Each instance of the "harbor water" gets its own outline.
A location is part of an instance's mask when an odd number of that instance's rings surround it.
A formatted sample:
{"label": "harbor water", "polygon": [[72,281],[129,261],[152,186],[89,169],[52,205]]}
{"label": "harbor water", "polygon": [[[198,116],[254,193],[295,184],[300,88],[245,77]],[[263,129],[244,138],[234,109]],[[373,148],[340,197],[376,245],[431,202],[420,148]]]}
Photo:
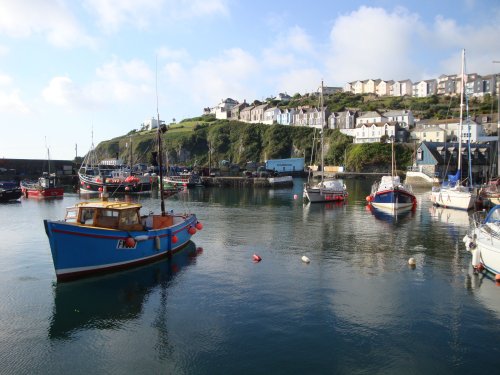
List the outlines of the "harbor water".
{"label": "harbor water", "polygon": [[[69,192],[61,199],[44,201],[23,198],[19,203],[0,204],[0,374],[416,374],[453,374],[496,373],[500,364],[500,289],[490,277],[473,273],[462,240],[469,226],[469,213],[430,206],[429,189],[415,190],[418,202],[416,210],[393,216],[369,210],[364,199],[370,192],[371,180],[346,180],[350,197],[345,204],[304,204],[302,200],[302,180],[295,179],[293,189],[226,188],[197,188],[183,191],[165,201],[168,210],[195,213],[204,226],[185,249],[172,258],[129,270],[67,283],[57,283],[42,219],[62,219],[66,208],[82,198]],[[142,203],[144,212],[159,210],[159,199],[153,195],[125,197]],[[409,257],[416,260],[415,268],[408,265]],[[253,262],[253,254],[259,255],[263,261]],[[311,263],[300,260],[305,254]]]}

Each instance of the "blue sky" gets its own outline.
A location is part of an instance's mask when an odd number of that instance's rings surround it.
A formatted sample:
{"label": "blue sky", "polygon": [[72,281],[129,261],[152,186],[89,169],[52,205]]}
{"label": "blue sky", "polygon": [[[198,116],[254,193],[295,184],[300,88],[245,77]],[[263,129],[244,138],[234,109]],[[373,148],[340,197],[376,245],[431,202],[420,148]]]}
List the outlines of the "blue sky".
{"label": "blue sky", "polygon": [[323,78],[326,86],[341,86],[350,81],[373,78],[416,81],[460,72],[460,49],[466,48],[467,73],[489,74],[500,71],[500,64],[493,64],[492,60],[500,60],[500,0],[336,1],[330,0],[306,1],[176,0],[0,0],[0,158],[45,158],[49,146],[52,159],[73,159],[77,144],[79,157],[89,150],[93,136],[94,144],[125,134],[156,113],[156,83],[160,117],[168,122],[200,115],[204,107],[214,106],[223,98],[252,101],[285,92],[291,94],[315,91]]}

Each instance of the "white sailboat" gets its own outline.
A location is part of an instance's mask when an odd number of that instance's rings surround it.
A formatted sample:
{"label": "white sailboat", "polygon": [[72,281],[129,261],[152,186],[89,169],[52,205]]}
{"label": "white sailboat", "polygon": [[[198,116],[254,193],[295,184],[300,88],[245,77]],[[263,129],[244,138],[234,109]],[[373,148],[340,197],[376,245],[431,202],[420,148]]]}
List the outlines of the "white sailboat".
{"label": "white sailboat", "polygon": [[[461,79],[460,98],[459,140],[458,155],[458,168],[456,174],[448,177],[448,181],[442,184],[442,186],[438,188],[433,188],[430,198],[433,204],[444,207],[468,210],[473,208],[476,199],[476,195],[471,185],[471,178],[469,178],[467,186],[462,186],[461,181],[462,145],[462,135],[464,98],[466,77],[465,72],[465,48],[462,52]],[[469,122],[468,107],[467,105],[467,123]],[[471,166],[469,157],[469,174],[470,176]],[[467,143],[470,144],[470,138],[469,136]]]}
{"label": "white sailboat", "polygon": [[325,119],[326,113],[323,101],[323,81],[321,84],[320,100],[321,122],[321,179],[319,183],[313,184],[309,175],[308,182],[304,184],[303,195],[304,199],[312,203],[321,202],[344,201],[348,195],[345,184],[341,180],[332,178],[325,179],[324,174],[324,131],[326,127],[326,121]]}
{"label": "white sailboat", "polygon": [[484,268],[498,277],[500,282],[500,204],[492,208],[488,213],[485,219],[483,219],[485,211],[476,212],[471,227],[471,232],[463,238],[467,250],[471,252],[472,256],[472,265],[475,269],[480,270]]}

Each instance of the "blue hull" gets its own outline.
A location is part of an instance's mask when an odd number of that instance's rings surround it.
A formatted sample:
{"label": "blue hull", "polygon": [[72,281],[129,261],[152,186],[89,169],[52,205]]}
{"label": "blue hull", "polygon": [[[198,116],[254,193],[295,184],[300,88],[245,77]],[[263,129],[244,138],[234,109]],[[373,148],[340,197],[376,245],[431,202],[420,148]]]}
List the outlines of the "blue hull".
{"label": "blue hull", "polygon": [[372,196],[370,203],[375,207],[393,209],[399,209],[411,207],[415,204],[416,200],[414,195],[404,190],[386,190],[384,191],[378,191],[374,194]]}
{"label": "blue hull", "polygon": [[[58,281],[64,281],[104,272],[131,267],[156,260],[162,257],[168,256],[181,249],[190,241],[191,235],[188,231],[189,227],[194,227],[197,222],[196,215],[188,215],[179,222],[167,228],[138,231],[126,231],[77,225],[60,221],[43,220],[49,241],[55,270]],[[172,240],[174,234],[177,239],[176,244]],[[130,241],[131,237],[135,241]]]}

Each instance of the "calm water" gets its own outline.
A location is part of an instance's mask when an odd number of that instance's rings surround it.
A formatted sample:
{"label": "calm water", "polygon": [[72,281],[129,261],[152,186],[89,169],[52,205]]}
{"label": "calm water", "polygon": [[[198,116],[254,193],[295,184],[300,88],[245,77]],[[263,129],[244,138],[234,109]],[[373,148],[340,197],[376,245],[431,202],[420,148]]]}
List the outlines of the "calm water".
{"label": "calm water", "polygon": [[[467,212],[433,208],[429,203],[427,190],[417,191],[418,209],[395,219],[374,214],[365,208],[365,197],[370,191],[370,181],[346,181],[351,195],[346,205],[304,205],[294,194],[301,196],[301,180],[296,180],[294,189],[266,190],[195,189],[166,200],[167,209],[195,212],[205,228],[193,237],[194,243],[172,259],[144,267],[111,275],[63,284],[56,283],[49,247],[41,220],[62,218],[65,209],[80,198],[70,194],[57,201],[22,200],[20,204],[0,204],[0,374],[377,374],[445,374],[496,373],[500,364],[500,289],[492,280],[472,274],[462,240],[468,225]],[[150,197],[137,198],[149,211],[159,206],[158,199]],[[415,269],[408,268],[407,261],[412,256],[418,261]],[[254,252],[264,259],[258,264],[252,261]],[[304,254],[311,259],[310,265],[300,262]]]}

